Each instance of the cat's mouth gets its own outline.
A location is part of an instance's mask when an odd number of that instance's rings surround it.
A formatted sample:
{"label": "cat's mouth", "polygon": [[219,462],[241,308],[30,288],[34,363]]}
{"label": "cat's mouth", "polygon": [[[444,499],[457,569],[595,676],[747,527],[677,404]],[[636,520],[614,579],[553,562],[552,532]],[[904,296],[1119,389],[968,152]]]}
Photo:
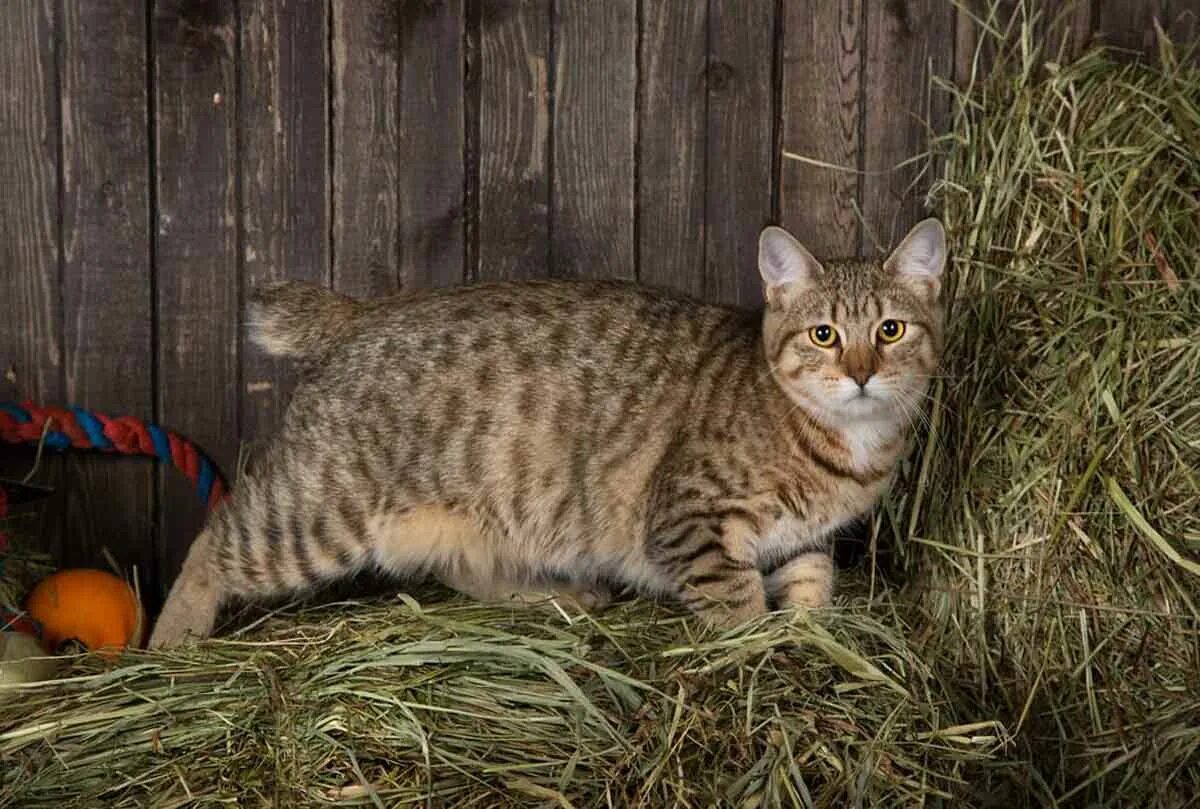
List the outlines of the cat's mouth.
{"label": "cat's mouth", "polygon": [[831,386],[806,392],[808,401],[816,405],[834,419],[871,420],[877,419],[889,410],[892,400],[888,390],[880,386],[869,384],[864,387],[854,383]]}
{"label": "cat's mouth", "polygon": [[887,398],[866,388],[859,388],[842,398],[840,405],[845,412],[851,415],[859,416],[874,415],[887,405]]}

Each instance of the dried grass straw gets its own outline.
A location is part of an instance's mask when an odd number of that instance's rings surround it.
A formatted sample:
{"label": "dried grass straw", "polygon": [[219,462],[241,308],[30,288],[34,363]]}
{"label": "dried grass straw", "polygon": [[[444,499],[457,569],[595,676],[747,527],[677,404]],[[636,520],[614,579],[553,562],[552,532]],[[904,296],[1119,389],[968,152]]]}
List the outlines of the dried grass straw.
{"label": "dried grass straw", "polygon": [[1156,67],[1118,62],[1095,51],[1068,65],[1042,63],[1031,4],[1021,3],[1010,28],[982,19],[984,47],[998,51],[995,69],[952,93],[953,128],[935,140],[936,200],[955,242],[956,286],[946,372],[933,389],[929,424],[881,521],[879,542],[897,550],[904,581],[851,585],[840,608],[818,616],[772,616],[734,633],[693,635],[692,623],[650,605],[623,606],[596,618],[405,599],[294,610],[226,639],[170,655],[130,654],[118,667],[80,657],[62,681],[0,691],[0,804],[15,806],[399,805],[458,806],[1186,806],[1200,793],[1200,396],[1200,73],[1165,41]]}
{"label": "dried grass straw", "polygon": [[1035,805],[1192,806],[1200,792],[1200,300],[1200,78],[1195,59],[1162,40],[1156,66],[1119,64],[1095,50],[1069,65],[1040,64],[1032,24],[1006,32],[995,72],[954,93],[954,125],[934,143],[945,172],[934,191],[957,243],[955,302],[946,376],[934,389],[933,431],[906,492],[893,506],[910,576],[905,598],[921,658],[947,676],[961,710],[1000,718],[1018,739],[1007,760],[989,769],[988,788]]}
{"label": "dried grass straw", "polygon": [[816,623],[800,615],[763,621],[731,636],[691,637],[689,622],[643,607],[622,607],[598,623],[455,602],[424,608],[406,597],[402,603],[335,605],[279,617],[244,640],[223,640],[171,656],[135,654],[110,672],[83,658],[63,685],[27,687],[0,726],[3,794],[13,805],[198,806],[236,797],[252,805],[302,806],[335,803],[366,805],[678,806],[757,802],[769,795],[797,804],[857,794],[900,803],[957,791],[967,763],[984,759],[996,746],[998,729],[991,723],[960,723],[935,677],[905,643],[895,615],[884,621],[861,606]]}

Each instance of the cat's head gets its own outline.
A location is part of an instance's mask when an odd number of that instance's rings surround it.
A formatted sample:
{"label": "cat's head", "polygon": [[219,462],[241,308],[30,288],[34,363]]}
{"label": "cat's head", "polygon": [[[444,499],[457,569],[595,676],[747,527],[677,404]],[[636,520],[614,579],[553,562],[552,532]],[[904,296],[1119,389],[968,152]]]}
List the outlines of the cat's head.
{"label": "cat's head", "polygon": [[902,422],[921,404],[941,353],[941,281],[947,254],[944,230],[938,220],[928,219],[916,225],[886,260],[866,259],[821,263],[784,229],[766,227],[759,240],[759,268],[765,286],[764,348],[776,381],[793,401],[830,425],[850,425],[884,421]]}

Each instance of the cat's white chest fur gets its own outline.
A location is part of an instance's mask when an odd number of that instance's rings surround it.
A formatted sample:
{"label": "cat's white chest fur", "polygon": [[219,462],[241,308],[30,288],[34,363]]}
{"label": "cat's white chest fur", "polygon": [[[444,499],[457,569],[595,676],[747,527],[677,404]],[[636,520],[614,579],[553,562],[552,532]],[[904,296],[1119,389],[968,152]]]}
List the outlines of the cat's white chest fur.
{"label": "cat's white chest fur", "polygon": [[893,420],[883,419],[876,421],[866,421],[847,426],[841,430],[841,436],[848,453],[851,467],[860,473],[892,462],[894,457],[882,458],[880,454],[890,449],[889,456],[894,456],[900,439],[901,426]]}
{"label": "cat's white chest fur", "polygon": [[[824,547],[833,532],[871,509],[887,484],[885,478],[866,486],[848,479],[820,495],[814,494],[806,516],[785,514],[753,543],[759,567],[772,567],[804,551]],[[900,426],[886,421],[858,423],[843,429],[841,435],[851,468],[864,474],[893,463],[900,436]]]}

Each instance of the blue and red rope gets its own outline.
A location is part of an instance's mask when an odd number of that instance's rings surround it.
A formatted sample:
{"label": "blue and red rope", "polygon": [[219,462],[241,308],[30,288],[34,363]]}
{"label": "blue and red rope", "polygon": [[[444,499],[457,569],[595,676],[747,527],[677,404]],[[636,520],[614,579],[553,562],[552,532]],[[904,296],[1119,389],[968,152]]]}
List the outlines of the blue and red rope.
{"label": "blue and red rope", "polygon": [[227,495],[227,485],[216,464],[190,441],[169,430],[131,417],[112,417],[82,408],[37,407],[30,403],[0,402],[0,441],[18,444],[37,444],[43,441],[47,447],[63,451],[69,448],[154,457],[179,469],[191,480],[201,501],[211,510]]}

